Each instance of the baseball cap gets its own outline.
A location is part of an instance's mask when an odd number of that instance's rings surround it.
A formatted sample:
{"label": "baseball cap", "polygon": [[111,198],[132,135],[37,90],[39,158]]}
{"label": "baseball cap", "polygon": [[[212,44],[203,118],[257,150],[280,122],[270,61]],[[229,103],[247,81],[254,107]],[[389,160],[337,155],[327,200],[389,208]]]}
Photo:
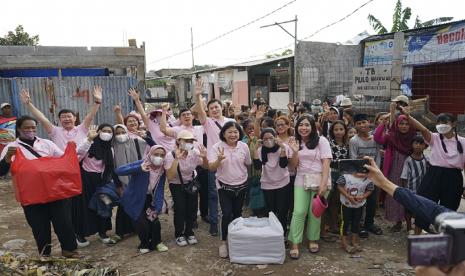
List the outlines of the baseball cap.
{"label": "baseball cap", "polygon": [[409,100],[407,96],[403,95],[400,95],[398,96],[391,101],[394,102],[403,102],[407,104],[409,104]]}
{"label": "baseball cap", "polygon": [[183,130],[179,132],[176,139],[192,140],[196,140],[194,136],[191,131],[185,130]]}
{"label": "baseball cap", "polygon": [[5,108],[3,107],[10,106],[11,108],[11,104],[7,103],[3,103],[0,105],[0,109]]}

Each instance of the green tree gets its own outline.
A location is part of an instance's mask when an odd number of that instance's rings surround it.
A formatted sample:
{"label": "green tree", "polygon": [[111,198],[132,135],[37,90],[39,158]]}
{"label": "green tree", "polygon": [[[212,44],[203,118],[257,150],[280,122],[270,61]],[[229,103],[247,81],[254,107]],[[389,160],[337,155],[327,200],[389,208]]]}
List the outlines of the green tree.
{"label": "green tree", "polygon": [[23,26],[19,25],[15,28],[15,32],[11,31],[9,31],[7,35],[6,35],[2,38],[0,38],[0,45],[9,46],[13,45],[22,46],[34,46],[38,45],[39,41],[39,35],[30,36],[26,31],[25,33]]}
{"label": "green tree", "polygon": [[284,50],[284,51],[280,53],[270,54],[266,55],[266,58],[271,58],[283,56],[289,55],[293,54],[293,50],[291,49],[288,49]]}
{"label": "green tree", "polygon": [[[394,10],[392,26],[390,32],[396,32],[405,30],[409,29],[408,22],[412,16],[412,12],[410,6],[402,9],[402,5],[401,0],[397,0]],[[454,17],[441,17],[434,19],[426,21],[422,23],[417,15],[415,22],[414,28],[426,27],[435,25],[451,21]],[[377,18],[373,15],[369,13],[368,18],[369,23],[378,34],[383,34],[388,33],[387,27]]]}

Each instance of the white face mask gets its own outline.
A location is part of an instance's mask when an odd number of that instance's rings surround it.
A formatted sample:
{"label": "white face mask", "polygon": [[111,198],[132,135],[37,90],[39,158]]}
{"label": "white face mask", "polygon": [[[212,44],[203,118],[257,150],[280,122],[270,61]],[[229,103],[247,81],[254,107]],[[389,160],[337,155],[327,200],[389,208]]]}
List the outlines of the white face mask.
{"label": "white face mask", "polygon": [[115,136],[116,141],[120,143],[124,143],[128,141],[129,139],[129,138],[127,134],[120,134]]}
{"label": "white face mask", "polygon": [[193,143],[185,143],[182,145],[182,149],[188,151],[192,150],[194,147]]}
{"label": "white face mask", "polygon": [[110,141],[112,139],[113,135],[109,133],[101,132],[99,135],[100,139],[103,141]]}
{"label": "white face mask", "polygon": [[162,164],[164,160],[163,158],[156,156],[151,156],[150,159],[153,165],[158,166],[162,165]]}
{"label": "white face mask", "polygon": [[436,128],[439,134],[445,134],[450,132],[452,128],[450,125],[446,124],[439,124],[435,126],[437,127]]}
{"label": "white face mask", "polygon": [[264,141],[264,146],[270,148],[271,148],[275,146],[275,141],[273,140],[268,140]]}

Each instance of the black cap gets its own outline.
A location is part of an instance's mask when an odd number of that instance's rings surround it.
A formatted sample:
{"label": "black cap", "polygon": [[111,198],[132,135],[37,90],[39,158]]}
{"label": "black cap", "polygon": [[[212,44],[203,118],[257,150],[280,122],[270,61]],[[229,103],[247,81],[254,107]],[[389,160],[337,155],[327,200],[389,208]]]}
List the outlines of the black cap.
{"label": "black cap", "polygon": [[368,120],[368,115],[364,113],[359,113],[355,115],[353,119],[355,124],[357,122],[359,121]]}

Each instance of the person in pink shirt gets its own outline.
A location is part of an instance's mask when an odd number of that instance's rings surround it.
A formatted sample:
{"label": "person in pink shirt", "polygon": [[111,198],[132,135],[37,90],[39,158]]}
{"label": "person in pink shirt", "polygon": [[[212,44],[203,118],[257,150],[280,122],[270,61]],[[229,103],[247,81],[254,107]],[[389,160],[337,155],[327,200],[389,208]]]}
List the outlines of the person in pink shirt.
{"label": "person in pink shirt", "polygon": [[222,242],[219,248],[219,256],[223,258],[228,258],[227,237],[229,223],[242,215],[242,208],[246,192],[248,176],[247,167],[252,164],[250,153],[247,144],[241,142],[244,134],[241,127],[235,122],[227,122],[222,128],[219,136],[221,141],[213,145],[208,151],[209,168],[212,172],[216,171],[216,182],[222,214],[221,225],[221,238]]}
{"label": "person in pink shirt", "polygon": [[[76,241],[70,216],[70,206],[68,198],[47,203],[22,206],[27,221],[31,228],[37,245],[39,254],[46,257],[50,256],[52,244],[51,233],[51,223],[60,243],[63,256],[73,258],[78,257]],[[6,145],[1,154],[0,159],[0,175],[5,175],[9,171],[11,162],[13,161],[16,150],[20,150],[26,158],[30,160],[48,156],[59,157],[63,155],[63,151],[51,141],[37,137],[37,121],[33,118],[29,116],[23,116],[17,119],[16,128],[16,140]],[[34,186],[34,183],[29,184]]]}
{"label": "person in pink shirt", "polygon": [[260,137],[262,145],[255,150],[253,162],[256,169],[261,169],[261,176],[260,180],[262,189],[264,194],[267,211],[276,214],[283,228],[284,234],[287,232],[287,218],[290,206],[290,194],[292,190],[292,186],[290,184],[290,176],[288,168],[288,160],[292,155],[291,149],[284,142],[277,138],[275,130],[271,128],[266,128],[261,131]]}
{"label": "person in pink shirt", "polygon": [[182,130],[177,136],[176,143],[176,150],[168,153],[165,159],[165,167],[167,174],[170,189],[174,203],[174,221],[176,242],[178,246],[194,245],[198,243],[193,231],[193,224],[197,217],[198,199],[197,194],[193,195],[185,191],[185,185],[192,181],[196,173],[196,167],[201,166],[208,168],[208,164],[206,148],[200,145],[198,149],[194,149],[194,143],[196,139],[192,133],[186,130]]}
{"label": "person in pink shirt", "polygon": [[151,112],[147,115],[141,102],[139,93],[133,89],[128,90],[128,95],[134,100],[138,113],[140,114],[145,125],[148,129],[154,141],[159,145],[163,146],[166,150],[170,151],[174,149],[175,145],[175,139],[166,135],[161,131],[160,126],[162,111],[161,109],[157,109]]}
{"label": "person in pink shirt", "polygon": [[295,139],[289,140],[289,145],[294,152],[290,161],[291,166],[297,168],[297,172],[294,187],[294,208],[288,238],[291,243],[290,257],[294,259],[299,259],[299,245],[302,241],[305,222],[308,214],[307,233],[307,238],[309,242],[308,249],[311,253],[315,253],[319,252],[320,227],[321,219],[314,216],[311,210],[312,202],[315,196],[326,196],[328,187],[331,187],[330,170],[330,164],[332,157],[332,153],[330,145],[328,141],[325,137],[319,135],[317,131],[314,118],[308,115],[301,115],[296,123],[295,130]]}
{"label": "person in pink shirt", "polygon": [[115,105],[114,110],[115,116],[115,120],[117,124],[124,124],[128,130],[128,134],[131,139],[136,139],[140,142],[143,142],[149,134],[151,140],[151,134],[144,129],[145,125],[143,124],[141,115],[134,111],[132,111],[124,118],[121,109],[121,103]]}
{"label": "person in pink shirt", "polygon": [[114,134],[114,130],[111,124],[101,124],[96,130],[90,129],[88,133],[88,137],[79,143],[77,150],[78,155],[81,162],[82,194],[73,198],[72,199],[73,210],[72,215],[78,246],[83,247],[90,244],[85,237],[98,233],[100,240],[105,244],[113,244],[116,242],[108,237],[106,232],[112,228],[111,222],[111,218],[103,218],[97,215],[97,213],[88,207],[91,199],[94,195],[97,188],[105,185],[112,181],[114,166],[114,159],[112,145],[112,141]]}
{"label": "person in pink shirt", "polygon": [[74,111],[67,109],[63,109],[59,111],[58,116],[61,126],[54,126],[44,114],[33,105],[30,94],[28,89],[23,89],[20,94],[21,101],[32,114],[41,124],[45,129],[51,139],[60,149],[64,150],[68,142],[72,141],[77,144],[86,138],[89,126],[91,125],[96,114],[102,102],[102,88],[99,86],[95,86],[93,90],[93,95],[94,103],[91,107],[90,110],[80,125],[75,126],[77,118]]}
{"label": "person in pink shirt", "polygon": [[[208,109],[209,117],[207,117],[202,97],[202,93],[205,85],[201,79],[197,79],[195,89],[196,108],[198,113],[199,120],[204,129],[207,139],[207,150],[220,141],[220,131],[225,124],[230,121],[234,121],[234,119],[227,118],[223,116],[223,104],[217,99],[212,99],[207,103],[206,108]],[[218,229],[217,225],[218,221],[218,195],[216,189],[215,172],[210,170],[208,177],[208,191],[209,215],[210,229],[209,231],[212,236],[218,235]]]}
{"label": "person in pink shirt", "polygon": [[[401,107],[401,112],[408,117],[410,124],[420,131],[425,141],[429,146],[431,150],[431,155],[429,159],[430,165],[419,187],[417,187],[417,194],[438,203],[447,208],[455,211],[459,208],[461,197],[464,192],[462,172],[464,168],[465,158],[464,150],[465,138],[458,135],[456,129],[457,120],[451,113],[442,113],[437,116],[437,123],[436,128],[439,133],[433,133],[410,115],[409,107]],[[429,223],[415,218],[415,225],[425,230],[429,230]]]}

